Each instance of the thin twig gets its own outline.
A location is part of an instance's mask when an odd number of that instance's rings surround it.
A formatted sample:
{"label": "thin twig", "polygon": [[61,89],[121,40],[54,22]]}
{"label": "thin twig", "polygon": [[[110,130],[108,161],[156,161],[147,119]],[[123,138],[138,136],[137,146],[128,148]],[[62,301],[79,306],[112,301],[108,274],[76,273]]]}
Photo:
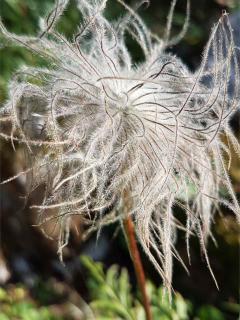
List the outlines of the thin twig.
{"label": "thin twig", "polygon": [[[126,216],[123,220],[123,225],[128,244],[128,247],[134,267],[138,285],[141,293],[142,298],[142,302],[145,310],[146,316],[146,320],[152,320],[152,316],[151,312],[149,299],[147,295],[146,288],[146,282],[145,275],[139,251],[137,246],[137,242],[136,240],[134,224],[130,215],[126,215]],[[126,209],[128,210],[129,204],[128,198],[124,197],[126,201],[125,202]]]}

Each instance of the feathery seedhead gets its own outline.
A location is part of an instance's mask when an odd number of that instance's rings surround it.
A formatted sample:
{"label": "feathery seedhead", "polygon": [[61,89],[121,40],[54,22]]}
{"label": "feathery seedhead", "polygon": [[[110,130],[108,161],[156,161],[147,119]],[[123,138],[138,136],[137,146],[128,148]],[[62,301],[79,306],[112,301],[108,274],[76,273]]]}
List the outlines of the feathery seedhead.
{"label": "feathery seedhead", "polygon": [[[69,1],[59,0],[49,16],[41,22],[42,28],[39,37],[26,37],[9,33],[1,23],[0,29],[5,38],[25,47],[49,62],[50,68],[25,67],[18,71],[10,84],[9,99],[4,110],[11,113],[14,132],[18,132],[18,137],[9,137],[25,143],[31,160],[32,188],[43,182],[47,185],[43,204],[38,207],[42,224],[47,222],[49,211],[57,210],[57,220],[63,229],[59,237],[60,251],[66,245],[72,216],[76,214],[83,216],[90,232],[115,221],[122,221],[126,213],[122,209],[127,200],[131,209],[127,214],[133,217],[138,238],[143,248],[163,278],[166,286],[170,287],[172,272],[172,257],[182,260],[175,249],[176,228],[185,229],[188,249],[189,236],[193,233],[197,234],[208,263],[205,246],[206,238],[209,233],[214,211],[221,204],[230,208],[240,219],[240,208],[229,179],[224,156],[228,155],[231,162],[230,147],[232,144],[240,157],[240,147],[229,125],[230,117],[239,105],[239,60],[227,14],[223,15],[213,29],[203,55],[202,61],[197,71],[192,73],[176,56],[166,53],[166,48],[180,37],[186,28],[188,17],[179,37],[169,39],[172,14],[177,1],[173,1],[169,16],[166,35],[163,41],[151,33],[136,12],[120,1],[126,10],[126,15],[114,22],[107,21],[103,14],[107,1],[92,1],[78,0],[77,5],[83,16],[83,20],[72,42],[56,31],[55,26]],[[128,33],[141,47],[146,60],[135,65],[125,42]],[[182,226],[173,212],[174,205],[178,205],[186,211],[186,227]],[[235,84],[232,96],[228,95],[231,74],[235,75]],[[227,189],[229,200],[221,196],[220,190],[223,186]],[[221,138],[222,133],[227,135],[229,143],[224,145]],[[211,54],[212,64],[207,63]]]}

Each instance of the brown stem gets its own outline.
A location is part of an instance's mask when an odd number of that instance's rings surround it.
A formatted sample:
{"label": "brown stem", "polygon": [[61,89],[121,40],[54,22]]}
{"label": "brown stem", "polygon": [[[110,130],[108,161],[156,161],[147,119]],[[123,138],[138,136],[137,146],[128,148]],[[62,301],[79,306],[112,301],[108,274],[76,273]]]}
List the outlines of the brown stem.
{"label": "brown stem", "polygon": [[146,316],[146,320],[152,320],[152,316],[150,308],[150,305],[146,290],[146,281],[144,271],[141,260],[140,254],[138,249],[136,240],[134,224],[131,218],[131,216],[128,216],[123,220],[123,224],[126,235],[127,238],[129,251],[132,259],[138,284],[142,297],[142,302],[145,310]]}

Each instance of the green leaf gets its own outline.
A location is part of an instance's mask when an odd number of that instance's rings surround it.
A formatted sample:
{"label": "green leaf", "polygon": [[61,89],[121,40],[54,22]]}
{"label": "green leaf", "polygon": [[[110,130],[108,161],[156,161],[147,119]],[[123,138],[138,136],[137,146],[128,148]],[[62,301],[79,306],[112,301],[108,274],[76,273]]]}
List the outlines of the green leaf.
{"label": "green leaf", "polygon": [[120,299],[123,304],[124,305],[128,308],[130,308],[132,304],[131,294],[130,291],[131,289],[129,284],[129,280],[128,273],[126,269],[122,269],[121,274],[121,275],[119,278],[119,295]]}
{"label": "green leaf", "polygon": [[101,264],[102,263],[94,263],[94,261],[90,258],[86,256],[83,256],[80,258],[82,263],[85,267],[91,274],[91,275],[94,279],[100,283],[104,283],[104,277],[103,268]]}
{"label": "green leaf", "polygon": [[3,301],[7,300],[7,292],[2,288],[0,288],[0,301]]}
{"label": "green leaf", "polygon": [[200,308],[198,312],[198,316],[200,320],[224,320],[224,316],[223,315],[218,309],[214,307],[209,305]]}
{"label": "green leaf", "polygon": [[114,319],[114,317],[119,316],[123,319],[129,320],[133,320],[133,318],[131,317],[126,309],[120,302],[108,300],[96,300],[90,304],[93,309],[93,310],[97,310],[98,312],[102,312],[107,314],[105,315],[112,315]]}
{"label": "green leaf", "polygon": [[187,303],[182,297],[181,295],[177,293],[176,296],[175,300],[176,312],[178,316],[178,319],[185,320],[185,319],[187,320],[188,318],[189,305]]}

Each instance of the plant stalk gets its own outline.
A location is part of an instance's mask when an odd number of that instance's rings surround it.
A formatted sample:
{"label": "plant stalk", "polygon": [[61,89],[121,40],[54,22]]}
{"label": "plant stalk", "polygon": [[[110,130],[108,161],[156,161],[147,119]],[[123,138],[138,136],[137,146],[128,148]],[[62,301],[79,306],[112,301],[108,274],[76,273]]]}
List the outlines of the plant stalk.
{"label": "plant stalk", "polygon": [[132,220],[131,216],[128,215],[123,221],[123,225],[125,232],[128,244],[129,251],[133,262],[134,267],[138,285],[141,293],[142,298],[142,302],[145,310],[146,316],[146,320],[152,320],[152,314],[151,314],[149,298],[148,298],[146,290],[146,282],[145,275],[139,251],[137,246],[137,242],[136,240],[134,224]]}

